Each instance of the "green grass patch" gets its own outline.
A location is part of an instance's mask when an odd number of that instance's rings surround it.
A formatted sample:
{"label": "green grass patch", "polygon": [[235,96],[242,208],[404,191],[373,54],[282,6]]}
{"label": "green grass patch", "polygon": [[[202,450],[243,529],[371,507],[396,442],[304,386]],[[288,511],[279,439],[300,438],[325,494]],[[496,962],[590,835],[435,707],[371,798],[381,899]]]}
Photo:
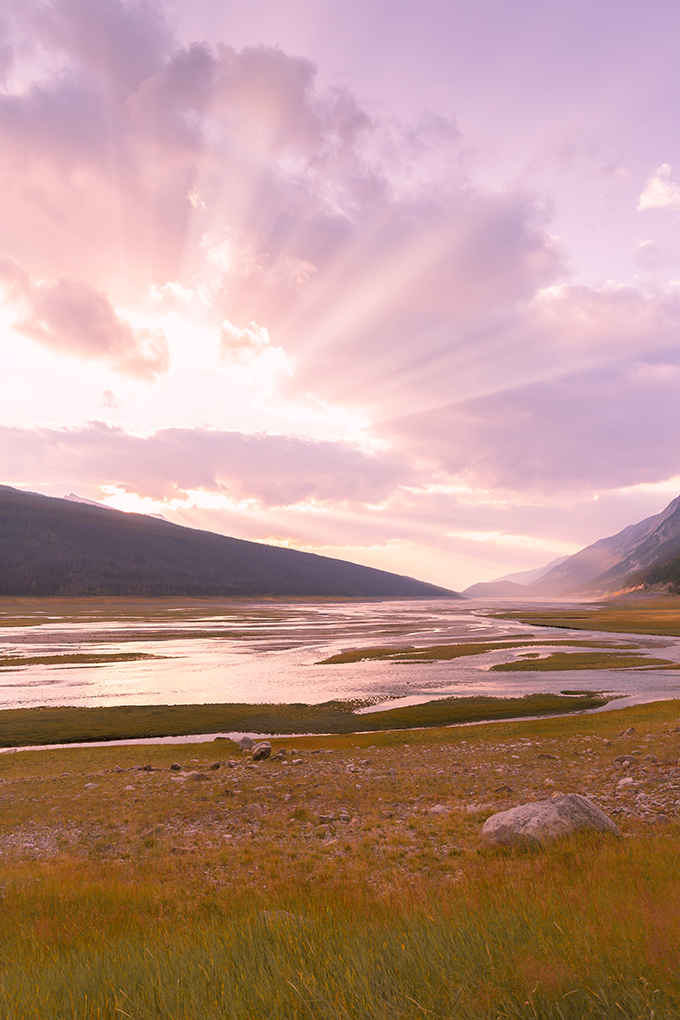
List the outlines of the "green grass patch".
{"label": "green grass patch", "polygon": [[0,747],[24,746],[226,732],[287,733],[342,733],[448,725],[479,720],[578,711],[598,707],[607,703],[607,699],[599,695],[587,695],[579,699],[550,694],[534,694],[518,698],[473,697],[439,699],[427,703],[356,715],[353,709],[364,703],[332,701],[316,705],[294,704],[251,704],[83,707],[53,707],[3,710],[0,714]]}
{"label": "green grass patch", "polygon": [[[442,661],[481,654],[492,651],[537,646],[558,646],[600,648],[614,647],[611,643],[598,641],[539,641],[533,638],[529,640],[494,641],[467,643],[455,643],[422,647],[409,647],[405,648],[385,647],[356,649],[336,654],[320,661],[316,664],[345,664],[366,661],[384,661],[404,663]],[[638,648],[637,644],[621,644],[617,648]]]}
{"label": "green grass patch", "polygon": [[645,657],[639,654],[622,654],[614,652],[588,653],[555,652],[541,659],[520,659],[510,662],[501,663],[491,666],[489,671],[542,671],[620,669],[628,669],[636,667],[650,667],[677,668],[677,664],[669,660]]}

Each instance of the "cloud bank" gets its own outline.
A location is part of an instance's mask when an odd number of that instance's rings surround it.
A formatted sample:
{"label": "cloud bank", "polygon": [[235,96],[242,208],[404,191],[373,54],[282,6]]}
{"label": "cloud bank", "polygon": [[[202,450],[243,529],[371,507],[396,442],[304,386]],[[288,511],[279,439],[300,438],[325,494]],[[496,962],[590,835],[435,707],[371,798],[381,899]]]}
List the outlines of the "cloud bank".
{"label": "cloud bank", "polygon": [[[463,506],[548,506],[558,492],[586,502],[603,493],[662,483],[680,474],[678,445],[680,300],[676,281],[660,278],[621,285],[606,278],[590,287],[574,280],[570,252],[552,230],[553,200],[521,177],[508,186],[481,186],[463,155],[466,142],[454,120],[434,116],[401,130],[369,113],[347,87],[320,88],[314,62],[273,47],[177,42],[160,5],[146,0],[31,0],[9,5],[0,50],[0,239],[0,329],[10,378],[3,391],[8,409],[17,391],[36,393],[32,408],[7,415],[0,435],[2,477],[26,486],[105,487],[163,502],[198,491],[249,504],[251,517],[221,524],[246,529],[271,508],[314,505],[345,520],[346,543],[412,541],[411,520],[427,516],[431,543],[455,534],[525,535],[526,527],[487,517],[481,530]],[[680,192],[667,162],[638,186],[630,215],[680,208]],[[353,416],[369,423],[359,443],[335,424]],[[38,383],[45,350],[53,377]],[[650,265],[655,241],[637,244]],[[111,417],[91,425],[97,406]],[[244,395],[245,378],[260,397]]]}

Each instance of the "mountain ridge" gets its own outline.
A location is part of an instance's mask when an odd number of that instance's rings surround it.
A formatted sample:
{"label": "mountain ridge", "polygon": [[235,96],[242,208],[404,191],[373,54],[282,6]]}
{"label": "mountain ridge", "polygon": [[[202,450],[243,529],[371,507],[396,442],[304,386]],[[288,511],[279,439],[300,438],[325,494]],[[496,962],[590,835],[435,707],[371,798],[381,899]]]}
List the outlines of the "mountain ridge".
{"label": "mountain ridge", "polygon": [[460,598],[459,593],[412,578],[321,555],[278,547],[185,527],[152,517],[28,492],[0,484],[0,595],[23,596],[29,595],[250,596]]}

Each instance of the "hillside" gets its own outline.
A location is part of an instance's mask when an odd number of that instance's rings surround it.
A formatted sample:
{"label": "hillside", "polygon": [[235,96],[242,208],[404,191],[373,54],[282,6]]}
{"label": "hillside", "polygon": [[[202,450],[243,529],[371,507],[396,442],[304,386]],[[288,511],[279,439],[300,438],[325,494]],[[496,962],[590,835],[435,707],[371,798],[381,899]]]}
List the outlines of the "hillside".
{"label": "hillside", "polygon": [[491,582],[475,584],[464,590],[463,596],[478,598],[531,598],[605,595],[623,588],[646,583],[670,582],[680,584],[680,497],[676,497],[662,512],[625,528],[616,535],[601,539],[571,556],[559,561],[531,583],[518,584],[521,574],[509,575]]}
{"label": "hillside", "polygon": [[459,597],[455,592],[411,578],[329,557],[237,539],[180,526],[140,514],[131,514],[0,486],[0,596],[96,595],[283,596],[378,597]]}
{"label": "hillside", "polygon": [[575,554],[529,587],[531,595],[556,595],[571,594],[598,595],[617,590],[627,585],[629,576],[673,557],[680,549],[680,497],[677,497],[660,513],[628,527],[615,535],[598,541]]}

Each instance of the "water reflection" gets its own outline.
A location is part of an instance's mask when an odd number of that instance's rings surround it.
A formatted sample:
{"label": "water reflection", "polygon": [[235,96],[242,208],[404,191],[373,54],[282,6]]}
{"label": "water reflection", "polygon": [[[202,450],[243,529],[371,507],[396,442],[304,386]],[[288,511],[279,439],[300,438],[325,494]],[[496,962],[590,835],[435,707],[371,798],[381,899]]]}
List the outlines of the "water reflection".
{"label": "water reflection", "polygon": [[[0,708],[54,705],[170,704],[232,702],[321,702],[336,698],[371,698],[387,701],[478,694],[514,696],[538,691],[555,692],[572,686],[612,690],[633,701],[680,696],[680,672],[587,671],[488,673],[489,666],[517,654],[508,650],[442,662],[412,663],[363,662],[346,665],[320,666],[319,660],[344,650],[365,647],[400,647],[528,635],[544,638],[608,639],[603,633],[532,627],[487,616],[498,604],[453,600],[355,602],[344,600],[167,600],[77,599],[69,600],[4,600],[0,610],[0,654],[4,660],[70,654],[142,653],[159,658],[100,664],[30,664],[0,668]],[[680,640],[672,638],[641,637],[640,643],[658,656],[680,662]]]}

